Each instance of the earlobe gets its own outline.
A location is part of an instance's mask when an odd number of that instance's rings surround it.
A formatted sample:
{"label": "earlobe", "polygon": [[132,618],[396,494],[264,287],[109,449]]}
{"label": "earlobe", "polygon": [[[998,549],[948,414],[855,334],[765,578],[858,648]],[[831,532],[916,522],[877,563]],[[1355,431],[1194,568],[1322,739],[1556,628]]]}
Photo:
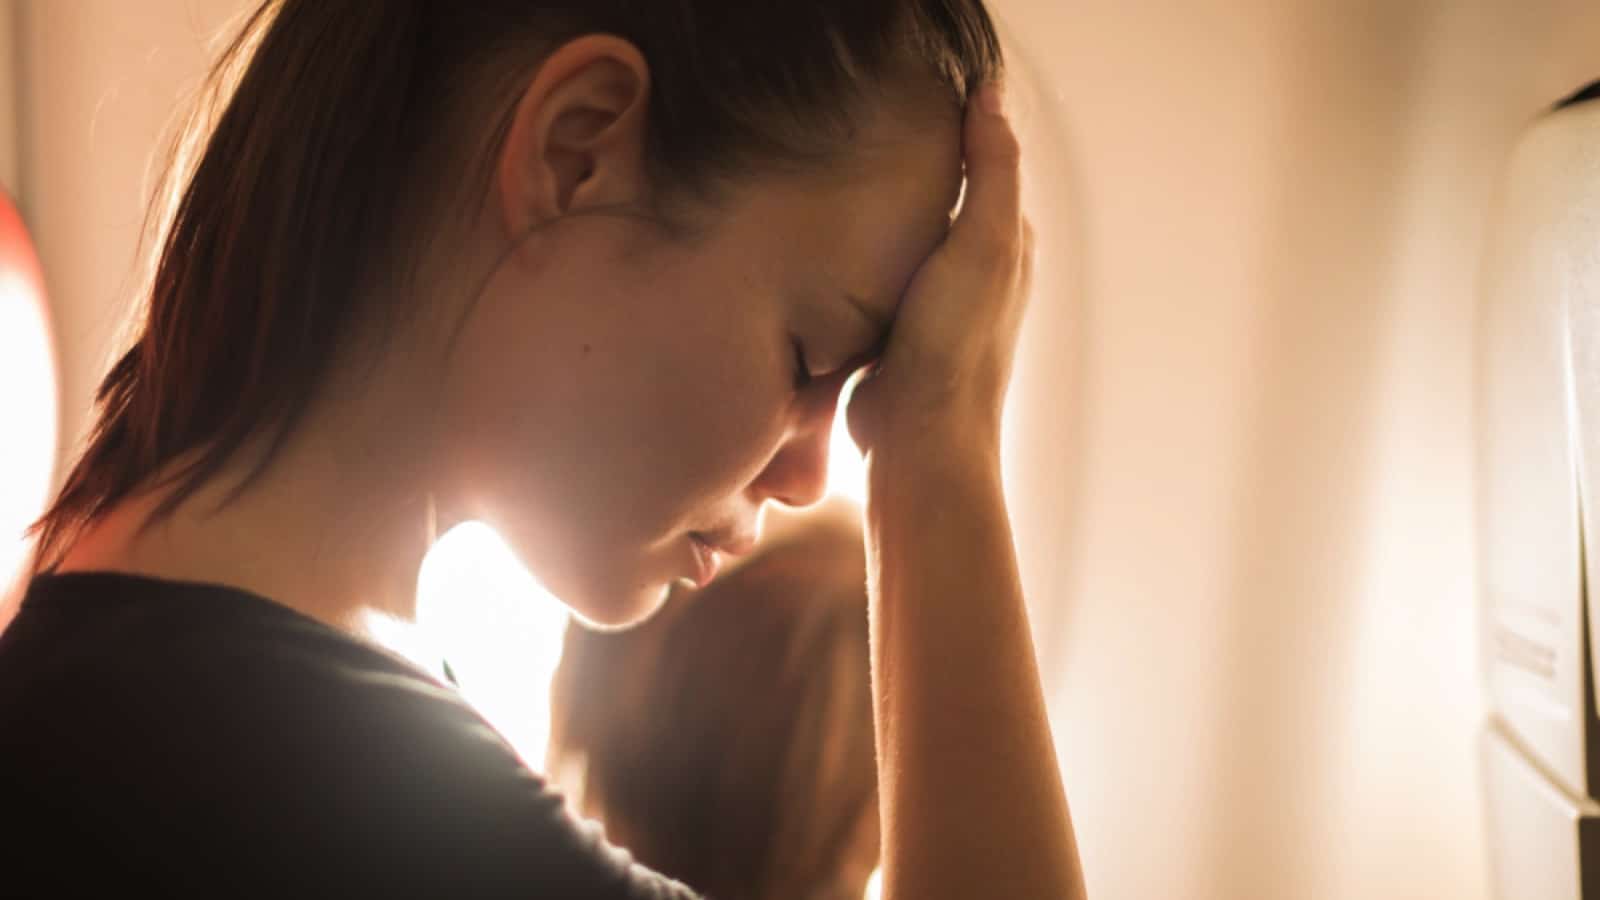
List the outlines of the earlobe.
{"label": "earlobe", "polygon": [[648,127],[649,69],[641,53],[630,42],[608,35],[587,35],[561,46],[541,66],[517,102],[496,166],[496,194],[508,238],[524,235],[545,222],[583,209],[640,202],[647,186],[644,176],[644,152]]}

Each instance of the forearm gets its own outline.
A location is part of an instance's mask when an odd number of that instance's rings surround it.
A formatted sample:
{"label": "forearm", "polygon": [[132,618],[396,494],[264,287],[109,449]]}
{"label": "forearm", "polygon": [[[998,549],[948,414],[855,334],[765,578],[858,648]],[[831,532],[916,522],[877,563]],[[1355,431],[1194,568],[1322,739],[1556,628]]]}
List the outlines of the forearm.
{"label": "forearm", "polygon": [[923,436],[899,454],[893,443],[881,444],[869,457],[868,527],[874,689],[883,816],[885,895],[889,900],[988,897],[1059,899],[1082,897],[1082,876],[1046,715],[994,450],[955,446]]}

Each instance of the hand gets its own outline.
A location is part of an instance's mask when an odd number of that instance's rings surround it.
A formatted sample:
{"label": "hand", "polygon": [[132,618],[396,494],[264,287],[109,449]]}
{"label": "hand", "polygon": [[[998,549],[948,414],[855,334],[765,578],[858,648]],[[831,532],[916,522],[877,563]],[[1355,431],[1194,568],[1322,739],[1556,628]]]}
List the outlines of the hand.
{"label": "hand", "polygon": [[[907,289],[882,356],[854,393],[847,414],[852,436],[865,453],[889,440],[924,441],[930,436],[962,436],[998,450],[1000,417],[1032,274],[1032,230],[1020,211],[1020,151],[1017,139],[998,103],[1000,86],[992,83],[975,95],[965,114],[963,141],[967,183],[964,203],[946,239],[923,263]],[[995,92],[993,109],[985,103],[987,92]]]}

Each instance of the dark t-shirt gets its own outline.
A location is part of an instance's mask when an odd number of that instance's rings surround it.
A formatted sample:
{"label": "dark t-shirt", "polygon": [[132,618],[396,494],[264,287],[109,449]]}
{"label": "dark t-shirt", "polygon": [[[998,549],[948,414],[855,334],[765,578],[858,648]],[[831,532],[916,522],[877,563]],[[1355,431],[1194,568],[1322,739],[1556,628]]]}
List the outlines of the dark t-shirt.
{"label": "dark t-shirt", "polygon": [[114,884],[117,896],[272,896],[599,898],[673,900],[695,896],[683,886],[648,871],[605,843],[597,825],[579,822],[497,733],[450,688],[410,662],[255,595],[224,587],[100,573],[46,575],[32,581],[16,619],[0,638],[0,896],[77,893],[81,889]]}

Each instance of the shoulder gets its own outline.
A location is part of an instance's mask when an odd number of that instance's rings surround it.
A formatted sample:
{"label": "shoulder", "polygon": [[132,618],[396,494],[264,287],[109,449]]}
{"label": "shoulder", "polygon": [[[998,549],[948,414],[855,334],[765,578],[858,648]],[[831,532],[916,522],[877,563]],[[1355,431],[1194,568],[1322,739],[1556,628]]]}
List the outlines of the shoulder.
{"label": "shoulder", "polygon": [[0,643],[0,682],[27,683],[26,692],[0,690],[0,750],[5,792],[73,832],[74,845],[98,845],[132,867],[212,884],[262,884],[322,891],[343,880],[359,886],[357,893],[511,895],[558,885],[574,897],[679,897],[568,814],[564,803],[453,690],[392,655],[257,599],[209,609],[176,591],[134,610],[111,599],[94,608],[98,620],[63,607],[26,607]]}

